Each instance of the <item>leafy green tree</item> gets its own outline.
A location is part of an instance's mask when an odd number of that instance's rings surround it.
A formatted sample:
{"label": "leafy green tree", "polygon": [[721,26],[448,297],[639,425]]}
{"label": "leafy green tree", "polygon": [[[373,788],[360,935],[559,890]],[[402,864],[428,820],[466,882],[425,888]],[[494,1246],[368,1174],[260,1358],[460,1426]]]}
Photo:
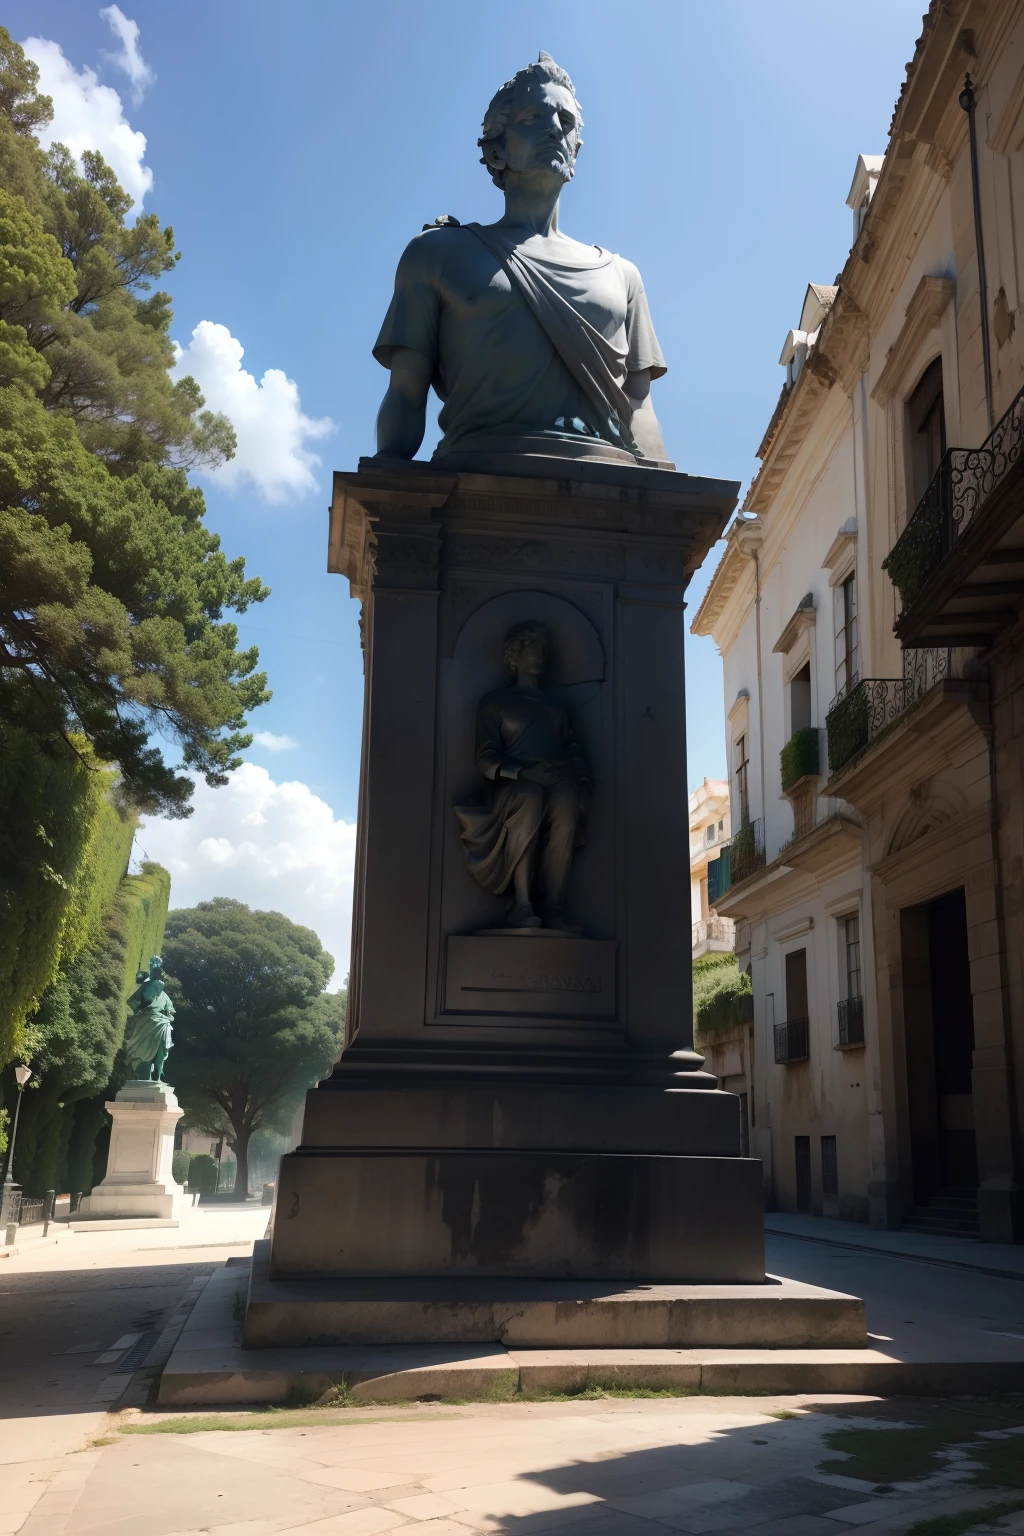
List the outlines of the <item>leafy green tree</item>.
{"label": "leafy green tree", "polygon": [[[81,168],[65,146],[58,143],[42,154],[33,135],[52,120],[52,102],[38,93],[38,70],[4,29],[0,27],[0,184],[47,236],[47,262],[60,258],[59,275],[49,272],[46,324],[27,327],[29,344],[40,353],[35,385],[47,407],[65,412],[75,420],[86,446],[119,473],[131,473],[146,463],[167,463],[180,467],[221,463],[235,452],[235,433],[224,416],[208,411],[194,378],[172,381],[168,371],[174,360],[170,297],[152,286],[180,260],[171,227],[161,227],[155,214],[140,214],[130,226],[125,223],[132,202],[100,155],[89,150],[81,156]],[[39,251],[38,237],[20,216],[14,247]]]}
{"label": "leafy green tree", "polygon": [[221,898],[169,913],[162,956],[175,1005],[174,1046],[168,1070],[187,1113],[186,1124],[215,1136],[225,1135],[237,1161],[236,1189],[243,1197],[248,1189],[248,1152],[251,1136],[259,1129],[283,1129],[304,1090],[328,1069],[340,1049],[344,1030],[345,996],[324,992],[334,970],[334,959],[323,949],[316,934],[275,912],[255,911],[237,901]]}
{"label": "leafy green tree", "polygon": [[236,625],[223,621],[224,610],[242,611],[268,594],[258,578],[246,579],[243,560],[228,561],[203,521],[204,502],[182,472],[151,464],[130,477],[115,477],[83,445],[73,424],[12,387],[0,390],[0,725],[24,727],[43,740],[82,731],[101,760],[118,766],[124,795],[143,810],[186,815],[193,780],[168,766],[149,738],[156,729],[178,741],[184,766],[202,772],[209,784],[221,784],[252,738],[244,733],[245,712],[269,698],[255,649],[238,650]]}
{"label": "leafy green tree", "polygon": [[[171,380],[170,299],[151,285],[177,262],[173,233],[149,213],[125,226],[130,201],[98,154],[84,154],[81,169],[62,145],[42,154],[33,134],[53,116],[50,101],[38,94],[38,70],[0,27],[0,725],[23,727],[43,745],[84,734],[99,759],[118,767],[122,794],[144,810],[186,815],[194,770],[219,785],[245,744],[245,713],[268,697],[255,650],[238,650],[236,628],[222,618],[266,597],[268,589],[244,575],[244,560],[227,561],[204,524],[204,497],[187,483],[183,468],[232,456],[235,438],[227,421],[207,411],[194,379]],[[151,742],[155,731],[177,740],[184,772],[174,773]]]}

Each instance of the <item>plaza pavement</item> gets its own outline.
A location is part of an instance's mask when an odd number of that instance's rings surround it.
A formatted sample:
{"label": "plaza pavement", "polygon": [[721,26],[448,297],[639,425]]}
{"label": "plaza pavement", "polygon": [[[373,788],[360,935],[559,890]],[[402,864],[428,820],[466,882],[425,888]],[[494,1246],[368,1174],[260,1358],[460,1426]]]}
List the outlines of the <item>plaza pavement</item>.
{"label": "plaza pavement", "polygon": [[[855,1477],[821,1466],[836,1457],[825,1437],[867,1417],[878,1434],[937,1406],[847,1398],[623,1398],[317,1409],[301,1415],[216,1416],[216,1422],[253,1424],[252,1429],[140,1435],[125,1430],[174,1417],[143,1408],[157,1363],[209,1275],[230,1259],[243,1260],[266,1225],[265,1209],[203,1209],[180,1229],[63,1235],[56,1244],[29,1246],[0,1267],[0,1531],[36,1536],[199,1536],[367,1536],[403,1528],[436,1536],[466,1536],[466,1531],[537,1532],[579,1528],[580,1536],[759,1531],[765,1536],[834,1536],[840,1532],[904,1532],[920,1519],[991,1505],[985,1530],[1024,1531],[1024,1514],[997,1518],[1007,1496],[971,1484],[970,1443],[1005,1440],[1014,1454],[1024,1419],[1024,1397],[941,1406],[963,1417],[962,1445],[943,1444],[926,1476],[879,1474],[859,1465]],[[1024,1341],[1024,1287],[1019,1279],[977,1272],[991,1256],[989,1247],[965,1242],[941,1256],[911,1247],[899,1254],[826,1241],[834,1224],[818,1222],[813,1230],[769,1235],[769,1266],[776,1272],[865,1295],[869,1330],[888,1347],[1017,1351]]]}

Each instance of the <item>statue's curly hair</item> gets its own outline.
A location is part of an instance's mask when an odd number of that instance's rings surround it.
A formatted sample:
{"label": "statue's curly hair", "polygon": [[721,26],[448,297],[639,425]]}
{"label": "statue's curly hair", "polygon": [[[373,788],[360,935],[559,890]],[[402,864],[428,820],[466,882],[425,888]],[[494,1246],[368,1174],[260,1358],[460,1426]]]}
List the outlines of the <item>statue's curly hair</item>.
{"label": "statue's curly hair", "polygon": [[505,666],[510,672],[514,671],[525,641],[536,636],[544,640],[546,646],[550,649],[551,631],[548,625],[538,621],[528,621],[517,625],[508,632],[505,639],[503,656]]}
{"label": "statue's curly hair", "polygon": [[[576,103],[578,130],[582,130],[583,124],[582,110],[569,75],[546,52],[541,51],[537,61],[519,70],[499,90],[491,100],[484,117],[481,136],[477,142],[482,151],[480,163],[487,168],[495,185],[504,190],[507,168],[499,153],[499,143],[503,136],[511,107],[520,84],[532,78],[551,81],[567,89]],[[582,137],[577,138],[577,156],[583,142]]]}

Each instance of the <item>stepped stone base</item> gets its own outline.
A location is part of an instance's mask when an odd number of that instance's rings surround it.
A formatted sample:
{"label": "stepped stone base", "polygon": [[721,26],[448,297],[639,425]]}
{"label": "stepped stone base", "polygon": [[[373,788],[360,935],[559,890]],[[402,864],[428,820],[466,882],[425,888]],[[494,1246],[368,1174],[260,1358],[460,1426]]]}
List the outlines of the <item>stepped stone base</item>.
{"label": "stepped stone base", "polygon": [[[1024,1385],[1024,1360],[909,1360],[871,1348],[578,1347],[536,1348],[498,1343],[355,1344],[313,1347],[244,1348],[236,1311],[245,1271],[226,1267],[214,1273],[200,1295],[163,1372],[157,1400],[162,1407],[257,1405],[323,1398],[342,1385],[357,1402],[399,1402],[419,1399],[498,1400],[551,1392],[579,1393],[587,1388],[660,1389],[684,1395],[702,1392],[729,1395],[776,1393],[954,1394],[1020,1390]],[[788,1291],[846,1302],[855,1300],[785,1282]]]}
{"label": "stepped stone base", "polygon": [[449,1344],[492,1343],[529,1348],[624,1347],[641,1349],[663,1347],[855,1348],[867,1345],[863,1302],[858,1298],[770,1276],[761,1284],[733,1285],[628,1284],[476,1277],[441,1279],[407,1278],[394,1279],[272,1280],[269,1273],[269,1240],[255,1243],[243,1339],[248,1349],[337,1344]]}

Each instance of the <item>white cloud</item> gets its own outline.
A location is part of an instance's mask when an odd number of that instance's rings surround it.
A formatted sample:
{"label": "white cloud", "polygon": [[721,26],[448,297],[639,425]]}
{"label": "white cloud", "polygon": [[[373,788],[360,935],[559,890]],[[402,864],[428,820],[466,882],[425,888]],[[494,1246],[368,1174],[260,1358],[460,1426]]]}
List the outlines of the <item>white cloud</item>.
{"label": "white cloud", "polygon": [[100,84],[94,71],[86,67],[80,72],[67,60],[57,42],[31,36],[23,45],[25,52],[39,67],[39,92],[53,98],[54,120],[37,135],[44,150],[55,142],[63,143],[78,160],[86,150],[98,151],[111,168],[138,210],[153,184],[153,172],[143,164],[147,141],[142,133],[131,129],[124,117],[121,97],[111,87]]}
{"label": "white cloud", "polygon": [[155,81],[155,74],[143,58],[139,49],[139,27],[135,21],[126,17],[115,3],[100,10],[99,15],[108,23],[121,45],[117,53],[104,55],[117,68],[127,75],[133,88],[133,101],[135,105],[139,104],[147,87]]}
{"label": "white cloud", "polygon": [[197,380],[209,409],[227,414],[235,429],[238,441],[235,458],[207,474],[212,481],[232,490],[249,481],[268,503],[281,503],[307,494],[317,486],[313,472],[322,462],[306,445],[335,430],[330,418],[313,419],[303,414],[297,385],[280,369],[268,369],[259,382],[240,365],[245,350],[225,326],[204,319],[194,330],[187,350],[176,345],[176,362],[171,375],[177,378],[190,374]]}
{"label": "white cloud", "polygon": [[313,928],[336,961],[332,989],[340,988],[348,970],[356,825],[337,820],[330,806],[299,781],[276,783],[265,768],[247,762],[231,775],[227,786],[212,790],[200,780],[196,787],[193,816],[186,820],[149,819],[136,838],[135,855],[161,863],[172,873],[171,907],[186,907],[217,896],[233,897],[255,908],[280,911],[297,923]]}
{"label": "white cloud", "polygon": [[273,752],[285,751],[297,749],[299,744],[295,739],[286,734],[278,734],[268,731],[256,731],[254,735],[254,743]]}

